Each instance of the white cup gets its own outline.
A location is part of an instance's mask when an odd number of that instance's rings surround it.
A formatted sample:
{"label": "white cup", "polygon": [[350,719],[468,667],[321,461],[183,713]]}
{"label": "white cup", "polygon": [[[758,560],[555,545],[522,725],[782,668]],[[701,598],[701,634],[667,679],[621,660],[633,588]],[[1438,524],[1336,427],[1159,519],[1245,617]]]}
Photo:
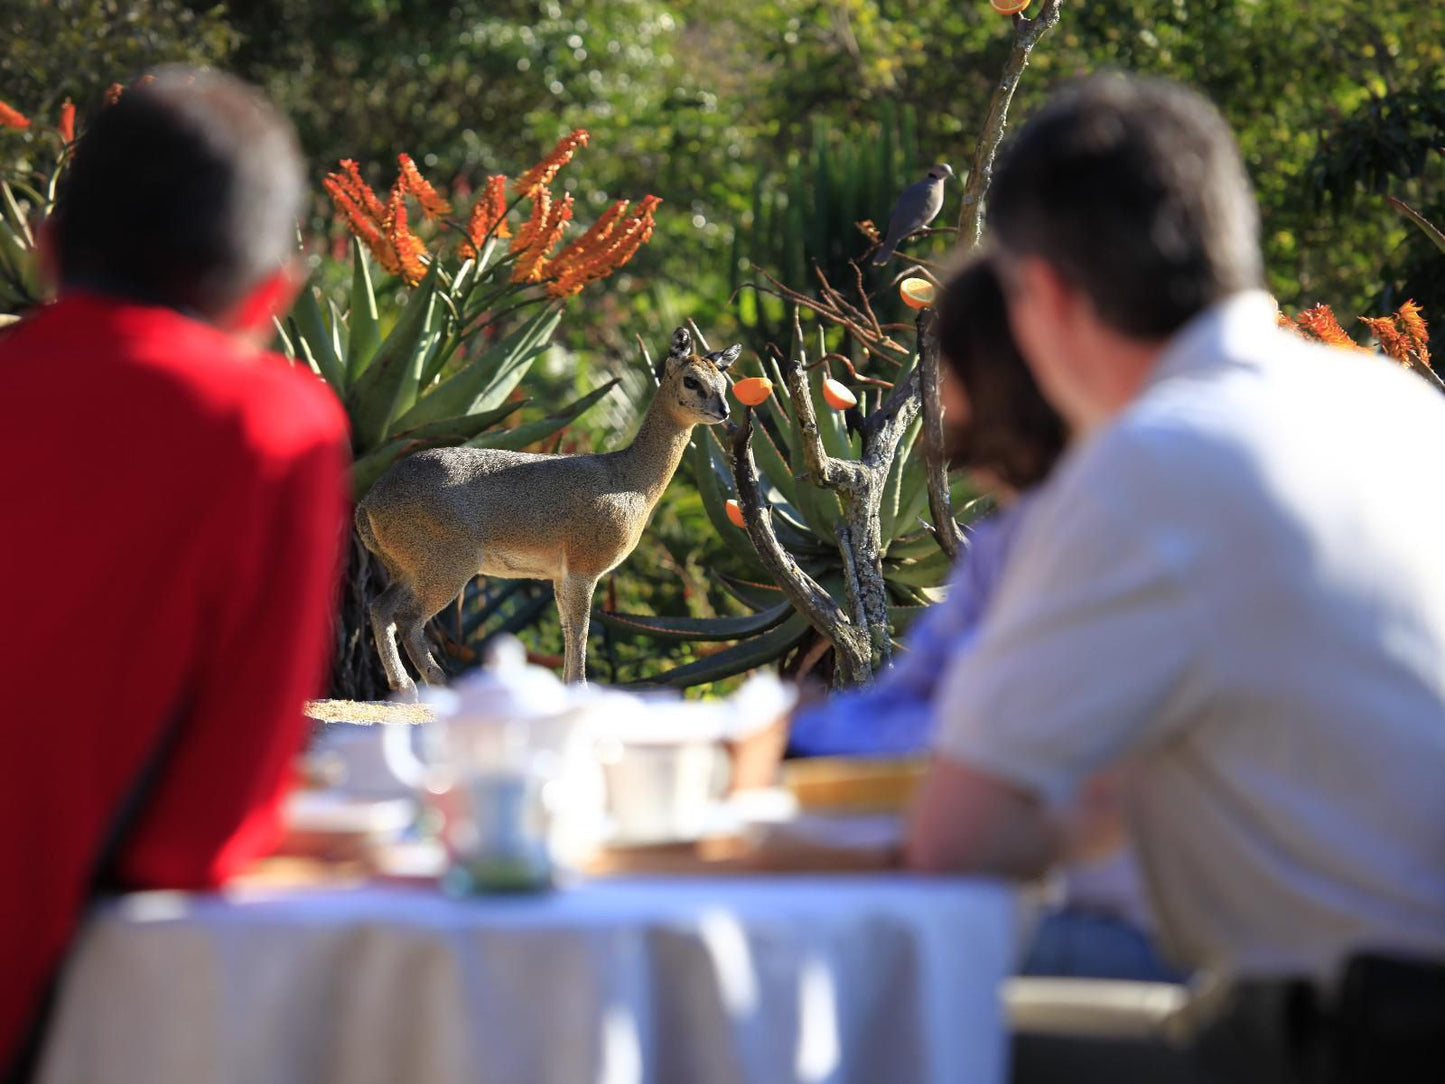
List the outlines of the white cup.
{"label": "white cup", "polygon": [[695,839],[704,833],[716,800],[725,790],[728,764],[724,750],[717,743],[681,742],[673,744],[616,744],[604,759],[608,807],[614,828],[614,842],[633,844],[657,843]]}

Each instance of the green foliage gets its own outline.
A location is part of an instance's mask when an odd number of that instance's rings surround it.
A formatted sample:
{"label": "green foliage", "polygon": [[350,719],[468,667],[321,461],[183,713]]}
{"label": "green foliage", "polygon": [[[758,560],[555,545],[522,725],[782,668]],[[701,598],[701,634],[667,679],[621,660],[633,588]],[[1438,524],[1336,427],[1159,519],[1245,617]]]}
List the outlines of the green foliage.
{"label": "green foliage", "polygon": [[54,199],[54,183],[59,171],[58,167],[48,180],[36,178],[40,183],[34,186],[21,181],[0,181],[0,316],[18,316],[43,301],[46,287],[41,276],[35,234],[36,224],[47,215]]}

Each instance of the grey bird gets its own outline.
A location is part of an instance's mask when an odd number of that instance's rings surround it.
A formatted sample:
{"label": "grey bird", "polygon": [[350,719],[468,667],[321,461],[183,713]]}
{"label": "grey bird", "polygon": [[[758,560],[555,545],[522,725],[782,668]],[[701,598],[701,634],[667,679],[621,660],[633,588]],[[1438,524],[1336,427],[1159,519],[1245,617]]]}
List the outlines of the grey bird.
{"label": "grey bird", "polygon": [[943,162],[930,167],[925,178],[907,187],[900,195],[892,211],[883,244],[871,260],[874,265],[883,265],[892,257],[899,242],[913,232],[926,226],[936,218],[943,206],[946,180],[954,175],[952,168]]}

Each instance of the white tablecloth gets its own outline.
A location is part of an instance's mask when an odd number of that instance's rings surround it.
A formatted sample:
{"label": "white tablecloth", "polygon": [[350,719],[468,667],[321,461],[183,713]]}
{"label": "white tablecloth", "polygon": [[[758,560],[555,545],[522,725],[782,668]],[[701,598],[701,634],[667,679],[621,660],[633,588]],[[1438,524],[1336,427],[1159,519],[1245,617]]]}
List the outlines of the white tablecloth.
{"label": "white tablecloth", "polygon": [[804,1082],[1002,1084],[1007,1043],[997,994],[1014,952],[1014,896],[1000,884],[891,876],[605,880],[540,897],[456,901],[423,889],[388,887],[198,896],[144,893],[105,906],[85,931],[64,986],[41,1077],[44,1084],[344,1084],[710,1084]]}

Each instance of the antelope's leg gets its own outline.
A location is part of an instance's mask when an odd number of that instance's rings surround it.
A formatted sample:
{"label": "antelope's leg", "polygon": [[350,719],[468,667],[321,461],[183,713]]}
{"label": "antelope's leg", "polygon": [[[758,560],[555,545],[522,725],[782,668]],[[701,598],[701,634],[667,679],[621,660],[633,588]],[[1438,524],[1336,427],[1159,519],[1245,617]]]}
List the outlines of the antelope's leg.
{"label": "antelope's leg", "polygon": [[598,578],[568,574],[554,582],[565,643],[565,657],[564,678],[567,683],[586,683],[585,665],[591,602]]}
{"label": "antelope's leg", "polygon": [[446,674],[433,656],[424,631],[426,621],[439,612],[459,596],[475,573],[476,561],[472,555],[468,555],[466,561],[449,568],[429,566],[425,581],[418,584],[415,593],[416,607],[399,612],[399,623],[405,650],[424,681],[429,685],[442,686],[446,684]]}
{"label": "antelope's leg", "polygon": [[390,688],[395,691],[404,692],[415,688],[402,663],[396,641],[396,614],[406,601],[407,591],[401,581],[395,580],[370,604],[369,613],[375,642]]}

